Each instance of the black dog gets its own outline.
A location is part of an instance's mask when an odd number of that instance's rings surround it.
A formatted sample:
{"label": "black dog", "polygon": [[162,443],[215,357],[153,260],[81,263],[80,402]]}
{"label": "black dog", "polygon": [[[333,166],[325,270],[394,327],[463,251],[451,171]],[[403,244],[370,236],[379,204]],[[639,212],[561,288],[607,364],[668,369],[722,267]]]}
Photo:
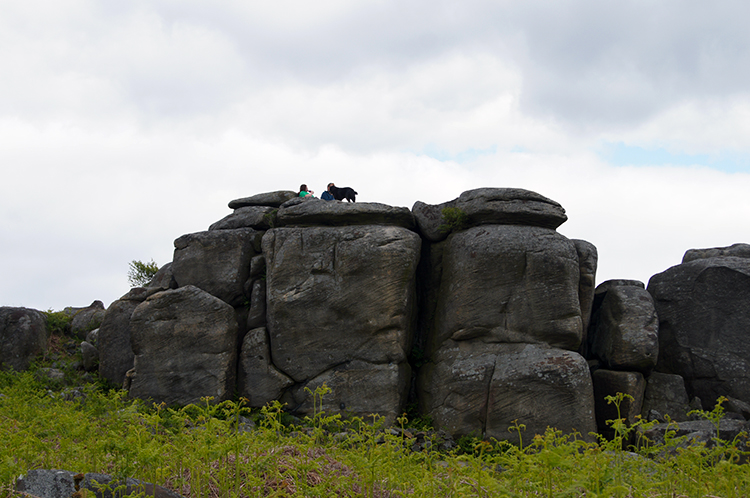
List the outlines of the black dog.
{"label": "black dog", "polygon": [[345,199],[350,202],[356,202],[355,197],[358,193],[349,187],[339,188],[332,184],[328,187],[330,192],[336,200],[342,201]]}

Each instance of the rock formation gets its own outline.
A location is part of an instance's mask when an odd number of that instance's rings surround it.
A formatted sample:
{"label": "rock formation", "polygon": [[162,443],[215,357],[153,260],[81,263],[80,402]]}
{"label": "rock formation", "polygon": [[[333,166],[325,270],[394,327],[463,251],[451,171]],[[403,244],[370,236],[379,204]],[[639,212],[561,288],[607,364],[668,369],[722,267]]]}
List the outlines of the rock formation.
{"label": "rock formation", "polygon": [[[516,441],[520,434],[511,430],[516,422],[526,425],[529,438],[550,426],[588,438],[595,429],[604,432],[617,411],[605,399],[620,392],[631,395],[621,406],[622,416],[632,423],[639,414],[651,420],[686,420],[691,406],[711,409],[718,396],[728,396],[727,409],[750,418],[750,347],[744,339],[750,323],[750,244],[687,251],[682,263],[652,278],[647,289],[640,281],[612,280],[596,286],[597,249],[588,241],[567,239],[555,230],[568,218],[559,203],[523,189],[483,189],[465,192],[455,199],[436,206],[418,202],[410,209],[366,202],[346,203],[297,198],[292,191],[268,192],[228,203],[233,212],[204,231],[177,237],[173,261],[162,268],[146,288],[133,288],[105,311],[101,305],[65,310],[75,317],[86,369],[98,367],[101,377],[128,388],[131,396],[183,405],[208,396],[218,402],[238,394],[256,408],[278,399],[299,416],[313,413],[314,392],[325,384],[332,391],[322,397],[322,410],[363,417],[376,412],[391,422],[405,411],[407,400],[454,437],[468,434]],[[45,347],[46,333],[41,313],[21,308],[0,308],[1,368],[23,369]]]}

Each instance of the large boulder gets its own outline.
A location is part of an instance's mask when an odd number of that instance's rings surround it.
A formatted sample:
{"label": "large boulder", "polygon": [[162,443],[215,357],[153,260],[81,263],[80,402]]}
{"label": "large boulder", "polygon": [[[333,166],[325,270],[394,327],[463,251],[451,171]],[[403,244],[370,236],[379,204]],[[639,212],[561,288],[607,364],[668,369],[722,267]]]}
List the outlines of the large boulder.
{"label": "large boulder", "polygon": [[278,227],[289,226],[309,226],[313,225],[334,226],[369,225],[380,225],[397,226],[413,230],[415,226],[414,218],[410,210],[404,207],[397,207],[376,203],[348,203],[328,201],[317,199],[297,198],[283,204],[277,214],[276,222]]}
{"label": "large boulder", "polygon": [[564,349],[577,350],[583,337],[579,288],[580,269],[576,248],[573,242],[551,229],[508,225],[484,225],[453,234],[447,241],[442,258],[442,278],[436,313],[436,330],[432,350],[448,339],[459,340],[477,339],[484,342],[533,343],[544,343]]}
{"label": "large boulder", "polygon": [[131,343],[134,354],[134,372],[130,388],[130,396],[160,402],[183,405],[200,402],[202,397],[213,397],[215,402],[229,399],[234,391],[238,341],[237,322],[234,309],[223,301],[194,286],[186,286],[177,289],[160,292],[149,297],[134,310],[131,319]]}
{"label": "large boulder", "polygon": [[216,222],[209,227],[209,231],[243,228],[252,228],[258,230],[265,230],[272,227],[274,224],[276,208],[268,206],[247,206],[236,209],[233,213],[228,215],[220,221]]}
{"label": "large boulder", "polygon": [[[406,362],[414,331],[416,316],[415,274],[419,258],[421,241],[417,234],[398,226],[279,228],[268,231],[262,240],[267,267],[267,317],[272,357],[276,367],[297,382],[306,382],[339,365],[357,360],[375,365],[394,363],[400,365]],[[363,388],[376,389],[380,378],[363,376]],[[405,384],[399,379],[387,388],[400,389]]]}
{"label": "large boulder", "polygon": [[238,390],[241,396],[247,399],[250,407],[261,407],[274,400],[279,399],[287,388],[294,384],[290,378],[282,373],[273,365],[271,357],[267,331],[265,327],[260,327],[246,332],[242,345],[239,360],[239,367]]}
{"label": "large boulder", "polygon": [[678,375],[653,372],[646,380],[646,385],[641,412],[642,417],[647,420],[656,420],[665,421],[667,416],[673,421],[683,421],[689,418],[687,414],[690,410],[689,401],[683,378]]}
{"label": "large boulder", "polygon": [[273,192],[263,193],[248,197],[233,200],[229,202],[229,208],[234,209],[238,209],[249,206],[263,206],[278,207],[285,202],[298,196],[297,192],[291,191],[275,191]]}
{"label": "large boulder", "polygon": [[46,350],[48,335],[45,318],[41,312],[33,309],[18,307],[0,307],[0,369],[6,370],[11,369],[19,371],[26,370],[34,358]]}
{"label": "large boulder", "polygon": [[455,200],[437,205],[429,205],[418,201],[412,208],[420,232],[427,239],[433,242],[443,240],[451,231],[444,226],[443,208],[455,208],[466,214],[468,226],[474,226],[486,224],[517,225],[534,226],[555,229],[567,220],[564,210],[560,204],[532,191],[514,188],[481,188],[464,192]]}
{"label": "large boulder", "polygon": [[69,308],[75,310],[72,315],[71,328],[71,335],[83,340],[88,332],[97,328],[101,325],[103,319],[106,311],[104,304],[101,301],[97,300],[90,305],[84,308]]}
{"label": "large boulder", "polygon": [[520,436],[528,441],[535,434],[543,433],[549,425],[566,432],[579,431],[587,440],[595,429],[593,389],[587,363],[578,353],[549,347],[544,345],[522,344],[487,344],[476,341],[448,341],[422,370],[419,382],[420,396],[424,411],[431,416],[437,426],[451,433],[454,437],[471,434],[488,438],[518,442],[519,434],[511,431],[516,421],[527,426]]}
{"label": "large boulder", "polygon": [[314,416],[315,399],[309,395],[310,391],[314,392],[324,385],[331,389],[330,393],[319,396],[317,410],[322,410],[328,413],[343,412],[348,415],[366,418],[373,413],[382,416],[387,424],[393,423],[398,416],[402,415],[411,376],[410,366],[406,362],[376,364],[357,360],[353,360],[336,366],[322,373],[305,384],[297,386],[291,390],[288,404],[293,407],[295,412],[305,415]]}
{"label": "large boulder", "polygon": [[659,320],[659,357],[657,370],[682,376],[685,380],[688,393],[701,399],[704,409],[712,409],[719,396],[730,396],[750,403],[750,343],[747,339],[750,323],[750,258],[730,257],[700,258],[675,266],[651,278],[647,289],[653,297]]}
{"label": "large boulder", "polygon": [[[599,431],[606,434],[612,434],[611,421],[622,418],[629,424],[634,424],[641,413],[646,382],[642,374],[638,372],[630,372],[599,369],[592,374],[594,390],[597,423]],[[624,397],[619,403],[619,413],[617,404],[606,397],[616,397],[619,392],[630,396],[630,398]]]}
{"label": "large boulder", "polygon": [[605,292],[597,292],[604,296],[594,316],[592,354],[599,358],[607,368],[617,370],[637,370],[647,375],[656,364],[659,350],[658,335],[658,320],[651,295],[643,287],[627,285],[608,287]]}
{"label": "large boulder", "polygon": [[130,319],[136,307],[151,295],[162,290],[158,287],[151,287],[147,288],[137,287],[132,289],[118,300],[110,304],[104,316],[97,335],[97,347],[99,355],[99,376],[118,386],[123,385],[127,371],[133,368],[134,356],[131,346],[131,334]]}
{"label": "large boulder", "polygon": [[172,269],[175,281],[179,287],[193,285],[223,300],[233,306],[240,306],[250,297],[246,291],[246,284],[249,277],[251,259],[260,251],[260,243],[262,232],[247,228],[231,230],[215,230],[184,235],[175,240],[175,248]]}

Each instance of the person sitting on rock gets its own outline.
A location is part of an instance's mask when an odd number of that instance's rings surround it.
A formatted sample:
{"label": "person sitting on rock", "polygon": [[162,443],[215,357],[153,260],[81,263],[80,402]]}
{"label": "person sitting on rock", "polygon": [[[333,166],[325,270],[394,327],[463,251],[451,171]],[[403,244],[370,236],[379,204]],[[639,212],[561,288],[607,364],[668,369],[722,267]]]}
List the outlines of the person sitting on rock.
{"label": "person sitting on rock", "polygon": [[308,189],[307,185],[303,183],[300,187],[300,192],[299,190],[298,196],[304,198],[309,196],[310,197],[314,197],[314,191]]}
{"label": "person sitting on rock", "polygon": [[336,199],[333,196],[330,192],[330,188],[333,184],[334,183],[329,183],[327,187],[327,189],[321,196],[321,200],[331,201]]}

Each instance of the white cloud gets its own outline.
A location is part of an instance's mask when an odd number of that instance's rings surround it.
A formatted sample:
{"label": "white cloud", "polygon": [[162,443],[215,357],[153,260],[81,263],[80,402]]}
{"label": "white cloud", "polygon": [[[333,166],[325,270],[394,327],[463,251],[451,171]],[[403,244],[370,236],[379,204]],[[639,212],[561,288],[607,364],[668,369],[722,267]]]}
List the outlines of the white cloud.
{"label": "white cloud", "polygon": [[130,259],[170,261],[173,240],[184,233],[200,231],[229,212],[227,201],[265,191],[296,188],[305,182],[318,192],[330,181],[356,188],[360,200],[410,207],[417,200],[435,204],[457,197],[463,190],[486,186],[527,188],[561,202],[571,218],[559,231],[570,237],[588,239],[600,249],[600,278],[643,279],[676,263],[690,247],[720,246],[749,240],[748,174],[728,174],[700,167],[611,167],[594,153],[602,142],[666,149],[675,154],[748,154],[746,139],[750,126],[748,6],[739,2],[701,3],[501,2],[265,2],[99,2],[0,1],[0,161],[5,179],[0,185],[0,229],[6,236],[0,248],[0,304],[42,308],[85,305],[97,298],[109,303],[127,291],[126,268]]}

